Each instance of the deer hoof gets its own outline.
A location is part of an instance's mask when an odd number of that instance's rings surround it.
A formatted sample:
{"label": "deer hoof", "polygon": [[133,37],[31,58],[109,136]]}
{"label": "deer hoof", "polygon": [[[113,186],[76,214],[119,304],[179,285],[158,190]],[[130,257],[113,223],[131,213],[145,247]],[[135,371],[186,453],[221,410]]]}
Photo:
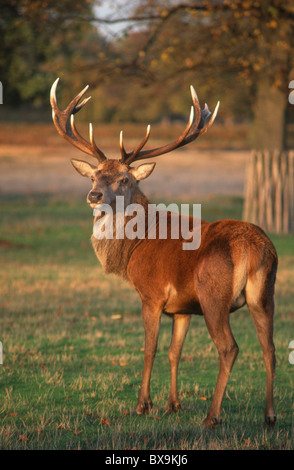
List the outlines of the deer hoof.
{"label": "deer hoof", "polygon": [[166,411],[171,412],[173,412],[182,411],[182,407],[180,403],[176,403],[172,402],[168,404],[168,407]]}
{"label": "deer hoof", "polygon": [[136,408],[136,414],[140,415],[144,414],[148,414],[149,410],[153,407],[153,403],[151,401],[145,402],[146,401],[138,403],[138,404]]}
{"label": "deer hoof", "polygon": [[277,420],[277,418],[274,414],[273,416],[265,416],[265,425],[268,427],[274,427]]}
{"label": "deer hoof", "polygon": [[203,425],[203,427],[207,429],[211,429],[217,426],[222,424],[222,419],[220,418],[212,417],[207,417],[204,422]]}

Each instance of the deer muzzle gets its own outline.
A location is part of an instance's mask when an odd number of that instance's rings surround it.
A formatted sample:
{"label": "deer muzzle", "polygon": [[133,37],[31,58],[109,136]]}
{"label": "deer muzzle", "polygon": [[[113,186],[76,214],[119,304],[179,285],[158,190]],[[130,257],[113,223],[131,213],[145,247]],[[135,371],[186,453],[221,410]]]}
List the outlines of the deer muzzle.
{"label": "deer muzzle", "polygon": [[90,191],[88,194],[87,198],[87,202],[90,204],[95,204],[103,202],[104,198],[104,196],[103,192],[99,191]]}

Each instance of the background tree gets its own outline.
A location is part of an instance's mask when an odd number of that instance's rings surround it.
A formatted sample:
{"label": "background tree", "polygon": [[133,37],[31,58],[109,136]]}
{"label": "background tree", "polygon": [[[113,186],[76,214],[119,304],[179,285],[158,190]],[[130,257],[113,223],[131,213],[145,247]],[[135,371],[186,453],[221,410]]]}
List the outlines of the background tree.
{"label": "background tree", "polygon": [[[93,95],[99,99],[99,109],[91,103],[87,110],[87,118],[103,121],[144,121],[167,117],[186,116],[190,100],[188,86],[192,83],[197,89],[202,100],[212,105],[218,99],[222,100],[219,119],[251,120],[251,144],[258,148],[284,148],[286,144],[285,134],[287,119],[294,110],[288,104],[288,86],[293,68],[294,24],[294,6],[290,0],[131,0],[126,4],[120,0],[80,0],[76,2],[69,0],[3,0],[1,4],[0,32],[2,40],[0,54],[0,78],[3,84],[5,103],[15,105],[25,103],[48,107],[48,93],[52,82],[58,76],[62,77],[64,85],[62,96],[65,102],[70,98],[72,89],[84,86],[85,81],[91,85]],[[121,25],[119,35],[102,34],[103,25]],[[100,3],[108,6],[105,14],[96,8]]]}
{"label": "background tree", "polygon": [[[87,15],[91,14],[93,7],[96,3],[91,0],[82,0],[75,2],[68,0],[62,0],[55,2],[48,0],[2,0],[1,5],[0,28],[1,41],[0,56],[0,77],[5,92],[4,97],[6,104],[17,105],[24,103],[30,103],[36,106],[48,104],[48,90],[57,73],[61,73],[68,80],[72,79],[72,69],[82,69],[89,56],[93,55],[97,58],[106,46],[105,42],[98,36],[97,29],[89,22],[81,20]],[[92,40],[95,34],[95,41]]]}
{"label": "background tree", "polygon": [[[240,91],[239,95],[248,100],[254,117],[251,134],[253,146],[263,148],[285,148],[286,113],[288,100],[288,85],[293,67],[294,25],[294,4],[289,0],[214,0],[192,1],[140,0],[136,4],[132,15],[124,18],[109,19],[109,21],[132,21],[136,24],[144,25],[145,45],[139,44],[132,61],[141,72],[145,70],[145,81],[174,81],[179,83],[191,81],[192,77],[206,83],[207,90],[217,89],[219,98],[226,100],[225,95],[232,94],[234,89]],[[231,103],[238,115],[238,103]],[[238,100],[238,94],[233,99]]]}

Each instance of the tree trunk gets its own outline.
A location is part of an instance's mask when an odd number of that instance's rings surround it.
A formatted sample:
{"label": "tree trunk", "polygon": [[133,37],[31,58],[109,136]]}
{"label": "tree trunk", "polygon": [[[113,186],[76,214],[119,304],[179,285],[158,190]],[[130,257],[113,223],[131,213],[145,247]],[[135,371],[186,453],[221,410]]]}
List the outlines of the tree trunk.
{"label": "tree trunk", "polygon": [[287,100],[288,94],[273,86],[269,78],[265,76],[259,81],[255,102],[253,106],[254,116],[251,132],[251,144],[254,149],[260,150],[264,149],[271,150],[281,150],[285,149],[286,141],[286,114]]}

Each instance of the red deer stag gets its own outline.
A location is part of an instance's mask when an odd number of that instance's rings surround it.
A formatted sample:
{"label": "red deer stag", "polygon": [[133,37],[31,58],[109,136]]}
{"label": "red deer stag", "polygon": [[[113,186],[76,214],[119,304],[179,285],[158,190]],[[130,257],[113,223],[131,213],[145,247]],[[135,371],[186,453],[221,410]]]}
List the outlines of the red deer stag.
{"label": "red deer stag", "polygon": [[[229,325],[229,314],[247,304],[255,325],[263,353],[267,377],[265,423],[272,426],[276,420],[273,402],[273,384],[275,361],[275,351],[273,339],[274,289],[277,266],[277,255],[273,244],[260,228],[250,223],[231,220],[222,220],[211,223],[201,220],[201,246],[196,250],[183,250],[182,240],[170,237],[166,239],[142,237],[132,238],[118,237],[99,239],[92,235],[93,248],[106,273],[115,273],[128,280],[138,292],[142,303],[142,314],[145,331],[145,346],[142,384],[136,409],[137,414],[147,413],[152,406],[150,395],[150,378],[157,347],[161,314],[165,313],[173,317],[172,339],[168,354],[171,372],[171,384],[168,402],[168,410],[180,410],[177,386],[178,363],[192,314],[203,315],[209,332],[218,351],[220,363],[219,373],[211,405],[204,423],[204,427],[212,427],[221,422],[220,414],[222,401],[231,370],[238,353],[238,347]],[[147,211],[149,202],[138,186],[138,182],[148,177],[155,167],[155,163],[144,163],[136,167],[130,165],[134,162],[159,156],[188,144],[207,131],[215,119],[218,105],[212,115],[206,104],[202,111],[195,90],[191,87],[193,105],[189,121],[182,135],[170,144],[148,150],[143,150],[150,134],[150,125],[141,143],[131,153],[125,150],[121,132],[120,141],[121,160],[108,159],[95,143],[91,124],[89,141],[80,135],[74,123],[74,115],[85,105],[89,98],[79,103],[88,86],[75,97],[63,112],[58,108],[56,97],[57,79],[51,88],[51,102],[54,123],[58,133],[80,150],[97,159],[97,166],[78,160],[71,160],[74,167],[80,174],[92,179],[92,188],[87,196],[87,201],[93,208],[106,203],[113,207],[117,196],[124,196],[125,205],[137,202]],[[168,211],[167,222],[170,228],[172,215]],[[124,223],[131,218],[123,211]],[[95,216],[94,223],[100,218]],[[118,215],[114,212],[113,219]]]}

